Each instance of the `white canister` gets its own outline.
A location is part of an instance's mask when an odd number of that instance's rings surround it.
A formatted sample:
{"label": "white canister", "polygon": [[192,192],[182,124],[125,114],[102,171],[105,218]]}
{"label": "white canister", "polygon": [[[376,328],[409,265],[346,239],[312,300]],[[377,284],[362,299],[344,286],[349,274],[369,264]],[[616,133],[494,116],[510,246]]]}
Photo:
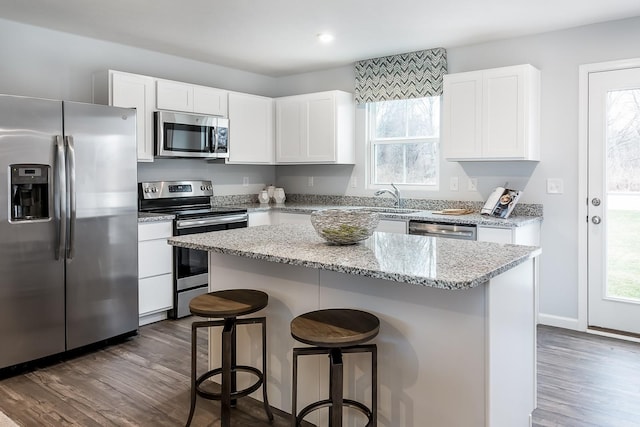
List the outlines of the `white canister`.
{"label": "white canister", "polygon": [[276,188],[274,192],[274,196],[275,202],[279,204],[284,203],[284,202],[286,198],[283,188]]}
{"label": "white canister", "polygon": [[265,204],[269,203],[270,199],[269,195],[267,190],[261,190],[258,195],[258,199],[259,203],[264,204]]}
{"label": "white canister", "polygon": [[272,185],[268,185],[270,186],[267,186],[266,190],[270,199],[273,199],[276,187]]}

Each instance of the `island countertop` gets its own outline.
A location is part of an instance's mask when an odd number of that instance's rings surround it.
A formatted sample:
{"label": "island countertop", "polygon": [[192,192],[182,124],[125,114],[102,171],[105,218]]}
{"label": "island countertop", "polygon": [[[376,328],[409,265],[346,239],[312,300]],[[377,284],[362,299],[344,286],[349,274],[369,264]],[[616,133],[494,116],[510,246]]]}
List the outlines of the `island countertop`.
{"label": "island countertop", "polygon": [[282,224],[252,227],[173,237],[167,240],[171,245],[312,268],[370,277],[423,286],[447,289],[467,289],[475,287],[539,254],[541,249],[535,247],[449,239],[391,233],[376,232],[368,239],[356,245],[341,246],[329,244],[317,235],[310,224]]}

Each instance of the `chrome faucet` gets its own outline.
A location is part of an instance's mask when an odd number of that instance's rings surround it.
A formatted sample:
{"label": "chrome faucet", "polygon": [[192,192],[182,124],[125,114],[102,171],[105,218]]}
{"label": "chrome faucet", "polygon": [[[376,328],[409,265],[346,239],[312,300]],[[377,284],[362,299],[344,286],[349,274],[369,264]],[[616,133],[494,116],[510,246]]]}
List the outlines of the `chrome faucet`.
{"label": "chrome faucet", "polygon": [[398,188],[392,183],[390,184],[393,188],[393,191],[386,189],[377,190],[374,194],[376,196],[380,196],[383,194],[387,193],[393,196],[395,201],[394,202],[394,207],[399,208],[403,207],[402,206],[402,202],[400,192]]}

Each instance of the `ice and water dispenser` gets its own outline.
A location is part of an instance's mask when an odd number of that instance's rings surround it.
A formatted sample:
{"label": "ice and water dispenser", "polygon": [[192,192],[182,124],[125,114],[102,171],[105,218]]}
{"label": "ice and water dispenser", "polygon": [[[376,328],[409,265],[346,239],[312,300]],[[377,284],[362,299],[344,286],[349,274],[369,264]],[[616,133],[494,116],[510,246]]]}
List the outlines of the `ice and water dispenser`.
{"label": "ice and water dispenser", "polygon": [[11,174],[11,221],[26,221],[48,219],[49,215],[49,165],[31,164],[15,164],[10,166]]}

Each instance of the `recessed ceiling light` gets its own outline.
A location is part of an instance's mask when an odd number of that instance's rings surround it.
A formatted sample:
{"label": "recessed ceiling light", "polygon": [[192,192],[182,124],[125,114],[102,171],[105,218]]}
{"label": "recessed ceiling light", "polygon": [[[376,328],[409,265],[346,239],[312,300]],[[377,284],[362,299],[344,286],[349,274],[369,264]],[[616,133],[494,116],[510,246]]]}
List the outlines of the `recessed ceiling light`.
{"label": "recessed ceiling light", "polygon": [[319,41],[322,43],[327,44],[333,41],[334,40],[334,36],[332,34],[326,33],[319,33],[317,36]]}

